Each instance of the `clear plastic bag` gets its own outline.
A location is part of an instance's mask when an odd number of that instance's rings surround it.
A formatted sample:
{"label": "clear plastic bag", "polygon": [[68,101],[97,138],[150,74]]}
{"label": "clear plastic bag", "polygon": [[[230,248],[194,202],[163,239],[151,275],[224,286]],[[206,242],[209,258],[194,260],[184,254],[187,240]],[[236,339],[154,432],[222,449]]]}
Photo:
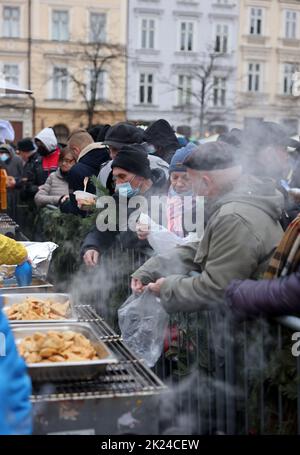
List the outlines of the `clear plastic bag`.
{"label": "clear plastic bag", "polygon": [[168,315],[160,303],[160,299],[156,298],[154,294],[147,290],[139,296],[135,295],[130,296],[128,300],[122,305],[118,312],[119,324],[123,339],[128,346],[139,358],[144,360],[148,367],[153,367],[160,357],[163,349],[164,337],[169,319]]}

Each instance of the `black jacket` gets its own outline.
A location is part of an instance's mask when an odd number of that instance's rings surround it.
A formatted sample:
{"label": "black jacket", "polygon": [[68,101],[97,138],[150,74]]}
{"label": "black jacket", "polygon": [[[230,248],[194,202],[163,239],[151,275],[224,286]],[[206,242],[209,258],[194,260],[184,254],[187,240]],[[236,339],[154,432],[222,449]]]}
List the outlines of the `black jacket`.
{"label": "black jacket", "polygon": [[[73,166],[66,177],[69,187],[72,192],[84,190],[84,178],[87,177],[98,176],[102,164],[109,160],[109,155],[106,147],[99,143],[94,143],[87,148],[87,152],[80,157],[76,165]],[[74,196],[71,192],[69,201],[66,202],[59,207],[63,213],[70,213],[78,215],[85,216],[85,212],[79,210]],[[90,180],[87,187],[87,191],[93,194],[97,193],[95,187]]]}
{"label": "black jacket", "polygon": [[[118,236],[121,244],[125,248],[140,250],[144,250],[146,248],[150,248],[148,242],[139,240],[135,232],[129,229],[120,232],[120,227],[118,224],[116,231],[109,231],[101,232],[95,227],[86,237],[82,245],[81,254],[83,255],[88,250],[93,249],[99,251],[99,253],[103,253],[109,249],[114,243]],[[145,193],[142,196],[149,200],[153,195],[164,195],[165,193],[166,177],[164,171],[157,169],[152,170],[152,178],[153,184],[151,188]],[[116,203],[117,208],[119,205],[119,197],[117,193],[113,197]],[[130,216],[136,209],[128,209],[128,214],[127,223]]]}
{"label": "black jacket", "polygon": [[22,180],[17,182],[17,186],[20,190],[20,194],[21,200],[26,201],[34,200],[33,199],[39,188],[39,187],[45,183],[45,177],[42,165],[42,159],[37,152],[30,156],[30,157],[24,166]]}

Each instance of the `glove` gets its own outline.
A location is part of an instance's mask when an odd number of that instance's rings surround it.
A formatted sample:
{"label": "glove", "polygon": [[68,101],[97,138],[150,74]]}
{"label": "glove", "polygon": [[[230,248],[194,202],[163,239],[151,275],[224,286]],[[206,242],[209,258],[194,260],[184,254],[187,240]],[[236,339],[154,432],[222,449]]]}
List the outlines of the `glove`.
{"label": "glove", "polygon": [[15,274],[17,282],[20,287],[25,286],[30,286],[32,282],[32,268],[31,264],[27,261],[22,264],[16,267]]}
{"label": "glove", "polygon": [[[10,329],[8,322],[0,308],[0,335],[1,333],[0,343],[5,341],[5,356],[0,357],[0,434],[13,435],[18,435],[31,434],[32,430],[32,407],[30,402],[31,386],[31,382],[26,372],[26,365],[19,355],[17,351],[13,335]],[[3,353],[4,349],[0,349],[0,352]]]}

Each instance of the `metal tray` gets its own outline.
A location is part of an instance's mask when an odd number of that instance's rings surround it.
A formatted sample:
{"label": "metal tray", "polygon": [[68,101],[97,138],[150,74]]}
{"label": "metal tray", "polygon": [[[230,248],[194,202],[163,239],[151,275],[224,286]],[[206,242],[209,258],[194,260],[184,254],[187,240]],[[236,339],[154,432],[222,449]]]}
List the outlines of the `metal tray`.
{"label": "metal tray", "polygon": [[23,287],[20,287],[15,284],[8,286],[4,285],[4,286],[0,288],[0,295],[3,294],[15,294],[40,293],[45,292],[43,293],[52,292],[54,288],[54,286],[53,285],[47,282],[37,278],[33,278],[32,283],[32,285]]}
{"label": "metal tray", "polygon": [[105,374],[107,366],[113,364],[117,363],[117,359],[103,341],[99,340],[97,336],[88,323],[71,323],[67,324],[57,324],[54,328],[52,324],[37,325],[15,326],[12,328],[17,347],[23,338],[30,336],[37,332],[44,333],[51,331],[59,332],[70,331],[76,332],[81,334],[91,341],[99,356],[105,357],[99,360],[82,362],[40,363],[27,365],[29,374],[33,382],[43,382],[48,383],[52,381],[58,382],[63,381],[89,380],[93,379],[101,374]]}
{"label": "metal tray", "polygon": [[65,319],[49,320],[26,320],[16,321],[14,320],[10,321],[10,325],[39,324],[55,324],[69,322],[75,322],[78,320],[78,316],[73,304],[70,294],[50,293],[42,293],[24,294],[4,294],[0,296],[0,303],[2,300],[4,314],[6,312],[7,308],[15,304],[23,302],[27,297],[34,299],[49,300],[49,299],[59,303],[64,303],[69,300],[70,304],[70,307]]}

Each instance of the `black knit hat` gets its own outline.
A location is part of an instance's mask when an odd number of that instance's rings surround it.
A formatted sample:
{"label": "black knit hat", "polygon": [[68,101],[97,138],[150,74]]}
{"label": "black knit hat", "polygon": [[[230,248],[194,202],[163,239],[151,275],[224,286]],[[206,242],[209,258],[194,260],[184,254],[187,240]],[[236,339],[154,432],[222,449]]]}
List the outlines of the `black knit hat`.
{"label": "black knit hat", "polygon": [[143,130],[135,126],[125,122],[122,122],[110,127],[106,134],[105,139],[103,143],[106,145],[111,146],[117,148],[121,148],[125,145],[136,144],[141,144],[143,141]]}
{"label": "black knit hat", "polygon": [[138,144],[123,146],[118,154],[112,163],[112,168],[118,167],[123,169],[129,172],[145,178],[150,179],[152,174],[151,173],[150,163],[146,152],[143,146]]}
{"label": "black knit hat", "polygon": [[233,167],[237,165],[236,158],[236,151],[235,147],[223,142],[214,142],[201,145],[183,162],[185,166],[191,169],[202,171],[209,171],[227,169]]}
{"label": "black knit hat", "polygon": [[17,143],[17,148],[19,151],[26,152],[32,152],[36,150],[36,147],[32,139],[30,138],[24,138]]}

